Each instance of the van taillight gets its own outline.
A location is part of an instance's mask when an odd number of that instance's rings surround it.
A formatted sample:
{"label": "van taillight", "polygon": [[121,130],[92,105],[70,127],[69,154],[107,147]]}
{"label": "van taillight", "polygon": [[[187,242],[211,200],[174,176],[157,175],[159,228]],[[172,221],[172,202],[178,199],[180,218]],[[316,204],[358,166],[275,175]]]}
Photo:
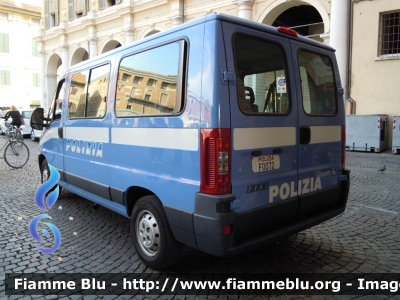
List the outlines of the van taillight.
{"label": "van taillight", "polygon": [[346,126],[342,126],[342,158],[341,156],[342,169],[345,169],[345,159],[346,143]]}
{"label": "van taillight", "polygon": [[225,194],[231,192],[230,163],[230,128],[225,128],[223,129],[201,129],[200,161],[201,165],[201,175],[200,190],[202,193],[213,194]]}

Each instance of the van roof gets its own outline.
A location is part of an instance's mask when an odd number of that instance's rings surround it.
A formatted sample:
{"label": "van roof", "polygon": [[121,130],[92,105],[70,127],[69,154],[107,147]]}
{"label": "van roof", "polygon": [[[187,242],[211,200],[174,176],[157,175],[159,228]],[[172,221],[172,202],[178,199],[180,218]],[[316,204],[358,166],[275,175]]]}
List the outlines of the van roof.
{"label": "van roof", "polygon": [[[214,12],[205,16],[182,24],[176,27],[155,34],[135,42],[112,50],[97,56],[90,60],[91,63],[108,56],[130,47],[133,45],[139,45],[143,43],[171,33],[203,23],[216,20],[220,20],[234,23],[268,32],[275,35],[280,35],[280,36],[319,47],[324,48],[331,51],[336,51],[328,45],[319,42],[300,35],[296,37],[286,34],[282,33],[278,31],[277,27],[256,22],[237,17],[219,13]],[[88,61],[84,61],[72,66],[71,66],[67,72],[80,66],[88,63]],[[66,72],[61,75],[64,76]]]}
{"label": "van roof", "polygon": [[229,15],[217,13],[213,13],[206,16],[206,21],[209,20],[218,19],[230,22],[239,24],[241,25],[258,29],[277,35],[292,39],[309,44],[327,49],[327,50],[336,51],[335,49],[328,45],[306,37],[301,35],[300,34],[296,37],[279,32],[277,28],[273,26],[237,17]]}

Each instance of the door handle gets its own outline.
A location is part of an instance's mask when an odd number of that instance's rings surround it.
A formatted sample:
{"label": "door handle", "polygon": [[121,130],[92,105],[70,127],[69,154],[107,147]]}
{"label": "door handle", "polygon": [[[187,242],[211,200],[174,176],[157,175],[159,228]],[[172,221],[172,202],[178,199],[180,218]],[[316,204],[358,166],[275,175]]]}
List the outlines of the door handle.
{"label": "door handle", "polygon": [[300,144],[309,144],[311,139],[311,131],[309,126],[301,126],[300,129]]}
{"label": "door handle", "polygon": [[63,127],[58,127],[58,134],[59,138],[63,138]]}

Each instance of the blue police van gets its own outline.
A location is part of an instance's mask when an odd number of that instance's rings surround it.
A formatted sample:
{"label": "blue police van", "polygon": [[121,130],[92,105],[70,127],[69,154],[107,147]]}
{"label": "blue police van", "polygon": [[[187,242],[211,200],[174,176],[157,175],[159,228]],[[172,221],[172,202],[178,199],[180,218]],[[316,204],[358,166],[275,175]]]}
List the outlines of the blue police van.
{"label": "blue police van", "polygon": [[345,119],[343,95],[334,50],[328,46],[298,35],[295,31],[282,27],[277,28],[221,14],[212,14],[109,52],[71,67],[59,81],[53,102],[46,117],[42,108],[36,109],[31,118],[32,128],[45,129],[40,142],[39,166],[43,183],[49,177],[49,163],[58,170],[61,176],[59,186],[131,219],[131,233],[136,251],[146,265],[155,269],[163,269],[175,263],[179,258],[183,244],[217,256],[230,256],[262,246],[335,217],[345,210],[350,182],[349,173],[345,168]]}

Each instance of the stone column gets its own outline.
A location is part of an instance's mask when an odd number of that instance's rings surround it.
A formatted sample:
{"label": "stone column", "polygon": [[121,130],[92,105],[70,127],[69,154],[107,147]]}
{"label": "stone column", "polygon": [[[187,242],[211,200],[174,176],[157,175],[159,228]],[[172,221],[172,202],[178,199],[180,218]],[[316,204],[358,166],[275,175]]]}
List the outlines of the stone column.
{"label": "stone column", "polygon": [[69,67],[69,56],[68,47],[67,45],[63,45],[61,48],[61,56],[63,68],[63,71],[66,71]]}
{"label": "stone column", "polygon": [[38,42],[39,50],[40,71],[40,100],[41,104],[40,107],[44,108],[46,111],[48,108],[47,103],[48,105],[47,94],[46,86],[45,67],[45,58],[44,43],[45,42],[42,41]]}
{"label": "stone column", "polygon": [[126,45],[133,43],[135,40],[134,34],[134,30],[126,30],[125,35],[126,41]]}
{"label": "stone column", "polygon": [[328,33],[323,33],[325,34],[321,34],[320,37],[321,38],[323,39],[323,43],[329,45],[330,45],[330,34]]}
{"label": "stone column", "polygon": [[243,18],[248,20],[252,20],[252,5],[254,4],[254,0],[235,0],[234,2],[238,7],[238,17]]}
{"label": "stone column", "polygon": [[172,20],[172,26],[175,27],[176,27],[182,24],[183,23],[182,20],[182,16],[175,16],[171,18]]}
{"label": "stone column", "polygon": [[54,95],[55,90],[57,86],[57,74],[46,74],[46,84],[47,94],[48,96],[46,100],[47,102],[46,108],[50,107],[51,103],[53,99],[51,97],[55,96]]}
{"label": "stone column", "polygon": [[97,40],[96,38],[93,38],[89,39],[89,50],[90,58],[93,58],[97,56],[98,54],[97,44]]}
{"label": "stone column", "polygon": [[346,96],[348,70],[348,53],[349,49],[348,45],[349,41],[349,32],[350,8],[348,0],[332,0],[331,5],[331,19],[330,42],[330,46],[336,49],[336,54],[342,86],[345,90],[345,94]]}

